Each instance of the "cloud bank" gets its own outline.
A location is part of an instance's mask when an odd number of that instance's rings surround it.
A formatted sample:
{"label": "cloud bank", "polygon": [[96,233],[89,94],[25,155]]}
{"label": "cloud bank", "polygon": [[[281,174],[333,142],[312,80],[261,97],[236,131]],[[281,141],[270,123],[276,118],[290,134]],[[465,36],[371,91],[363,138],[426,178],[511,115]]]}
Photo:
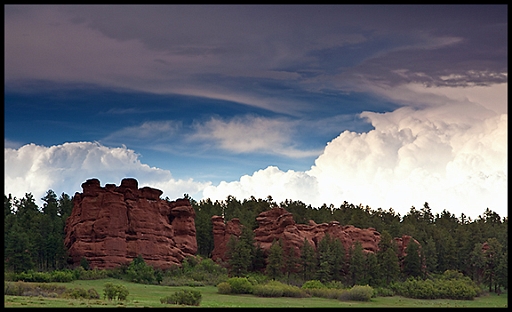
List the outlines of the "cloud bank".
{"label": "cloud bank", "polygon": [[[224,200],[229,194],[241,200],[248,197],[265,198],[270,195],[278,203],[287,199],[300,200],[317,208],[324,204],[338,206],[345,202],[367,205],[373,208],[393,209],[404,216],[412,205],[420,209],[426,201],[436,213],[445,209],[459,217],[462,213],[474,219],[488,208],[503,216],[507,216],[507,127],[508,115],[502,104],[480,104],[481,98],[468,96],[462,97],[451,89],[435,88],[424,94],[434,104],[426,107],[403,107],[388,113],[363,112],[361,116],[368,119],[375,129],[362,133],[345,131],[330,142],[308,171],[283,171],[275,166],[269,166],[232,182],[223,181],[217,185],[189,180],[174,179],[169,171],[151,167],[140,162],[138,153],[124,147],[113,148],[90,142],[77,142],[48,147],[30,144],[17,148],[5,148],[5,193],[21,198],[27,192],[32,192],[38,204],[48,189],[73,195],[85,180],[94,177],[105,183],[119,184],[123,177],[137,177],[141,186],[159,187],[171,199],[182,197],[185,192],[197,200],[205,198]],[[213,120],[204,127],[214,131],[209,135],[233,144],[238,140],[240,144],[233,147],[246,151],[244,146],[255,146],[244,141],[237,129],[234,134],[229,123]],[[406,101],[411,94],[402,91],[402,100]],[[260,145],[266,142],[263,130]],[[398,99],[400,92],[394,92],[394,97]],[[495,92],[504,86],[495,86]],[[276,138],[267,141],[272,145]],[[411,91],[418,86],[410,86]]]}
{"label": "cloud bank", "polygon": [[164,190],[163,196],[171,199],[180,198],[186,193],[195,198],[200,190],[210,184],[196,182],[191,179],[186,180],[174,179],[169,171],[149,166],[140,162],[139,155],[123,146],[116,148],[107,147],[95,142],[76,142],[48,147],[32,144],[25,145],[17,149],[9,148],[4,148],[5,178],[4,176],[5,187],[4,192],[18,198],[24,197],[26,193],[31,193],[40,208],[42,204],[41,199],[50,188],[60,196],[63,192],[71,196],[82,191],[81,184],[91,178],[98,178],[102,185],[109,183],[119,185],[122,179],[128,177],[133,177],[137,179],[140,187],[147,186]]}
{"label": "cloud bank", "polygon": [[[503,216],[507,216],[507,127],[506,98],[496,96],[488,98],[460,95],[465,94],[471,95],[475,90],[436,88],[423,88],[419,93],[417,85],[411,85],[407,91],[394,89],[391,93],[396,100],[409,101],[414,90],[416,96],[414,105],[386,113],[363,112],[361,116],[368,119],[375,129],[364,133],[345,131],[329,143],[310,170],[304,172],[282,171],[272,166],[256,172],[251,176],[244,176],[238,181],[207,187],[203,196],[223,200],[228,194],[244,198],[256,194],[261,197],[272,196],[278,203],[286,199],[300,200],[319,208],[323,203],[339,206],[345,201],[350,203],[368,205],[373,209],[382,208],[386,210],[392,208],[404,216],[412,206],[421,208],[426,201],[434,211],[440,212],[444,209],[460,218],[461,212],[474,219],[488,208]],[[489,87],[485,92],[503,94],[503,85]],[[421,105],[418,99],[429,100],[430,106]],[[489,103],[484,100],[499,101]],[[286,185],[289,192],[284,191]]]}

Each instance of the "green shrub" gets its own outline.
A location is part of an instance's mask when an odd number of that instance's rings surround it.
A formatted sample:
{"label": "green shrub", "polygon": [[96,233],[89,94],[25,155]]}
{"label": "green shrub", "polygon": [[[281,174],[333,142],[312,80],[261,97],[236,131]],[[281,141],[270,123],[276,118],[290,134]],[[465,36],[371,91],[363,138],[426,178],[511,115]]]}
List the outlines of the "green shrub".
{"label": "green shrub", "polygon": [[129,265],[126,273],[130,281],[137,283],[151,284],[155,279],[153,266],[147,265],[141,255],[137,256]]}
{"label": "green shrub", "polygon": [[229,283],[225,282],[221,282],[216,286],[217,288],[218,293],[223,294],[230,294],[231,292],[231,287]]}
{"label": "green shrub", "polygon": [[265,284],[258,284],[253,287],[253,294],[257,296],[264,297],[309,297],[309,295],[302,289],[296,286],[284,284],[278,281],[270,281]]}
{"label": "green shrub", "polygon": [[128,289],[124,286],[123,285],[115,284],[109,282],[105,284],[104,291],[104,298],[106,298],[109,300],[115,299],[120,300],[126,300],[127,297],[129,293]]}
{"label": "green shrub", "polygon": [[17,274],[14,272],[4,272],[4,281],[17,281],[16,276],[17,278]]}
{"label": "green shrub", "polygon": [[90,266],[88,260],[84,257],[82,257],[80,261],[80,267],[81,267],[85,270],[89,270],[90,268]]}
{"label": "green shrub", "polygon": [[87,270],[79,269],[82,267],[78,267],[74,270],[75,272],[76,270],[75,275],[80,275],[79,279],[84,280],[94,280],[107,278],[109,274],[109,270],[95,268],[91,270]]}
{"label": "green shrub", "polygon": [[65,292],[67,287],[58,285],[42,283],[38,284],[28,283],[20,281],[16,282],[4,282],[4,295],[23,296],[33,296],[54,297]]}
{"label": "green shrub", "polygon": [[231,289],[231,293],[236,294],[250,294],[252,293],[253,285],[249,282],[247,278],[243,277],[231,277],[233,278],[229,278],[226,282],[230,285]]}
{"label": "green shrub", "polygon": [[328,287],[321,282],[322,281],[316,280],[308,280],[303,284],[301,288],[304,289],[324,289]]}
{"label": "green shrub", "polygon": [[390,288],[378,287],[379,288],[374,288],[374,297],[389,297],[394,296],[394,291],[391,289]]}
{"label": "green shrub", "polygon": [[160,299],[160,303],[175,304],[190,305],[195,306],[199,306],[202,296],[200,292],[195,290],[181,290],[176,292],[172,295]]}
{"label": "green shrub", "polygon": [[396,283],[391,285],[393,290],[398,294],[405,297],[417,299],[443,299],[466,300],[471,300],[480,295],[482,290],[468,277],[461,274],[456,271],[448,271],[448,273],[442,275],[433,280],[429,279],[425,280],[410,278],[402,283]]}
{"label": "green shrub", "polygon": [[21,296],[22,296],[25,290],[25,283],[20,281],[19,282],[15,282],[13,283],[9,282],[5,282],[4,285],[4,295]]}
{"label": "green shrub", "polygon": [[30,270],[26,272],[21,272],[16,275],[15,278],[17,280],[27,282],[35,282],[46,283],[51,282],[51,274],[48,272],[36,272],[32,270]]}
{"label": "green shrub", "polygon": [[260,297],[282,297],[284,292],[282,287],[272,286],[273,285],[258,284],[253,287],[253,294]]}
{"label": "green shrub", "polygon": [[67,271],[55,271],[51,272],[51,281],[54,282],[70,282],[74,280],[74,275],[72,271],[65,270]]}
{"label": "green shrub", "polygon": [[[214,262],[210,259],[202,259],[199,257],[195,257],[198,259],[189,258],[184,266],[173,265],[173,266],[163,272],[163,275],[161,285],[172,286],[193,286],[216,285],[221,282],[225,282],[228,278],[227,269]],[[155,279],[156,277],[156,271],[155,273]]]}
{"label": "green shrub", "polygon": [[304,291],[310,296],[329,299],[338,299],[341,294],[346,290],[334,288],[328,288],[324,284],[324,288],[303,288]]}
{"label": "green shrub", "polygon": [[341,290],[341,292],[338,298],[338,300],[345,301],[369,301],[373,295],[374,291],[372,287],[367,285],[363,286],[359,285],[355,285],[355,286],[348,290]]}
{"label": "green shrub", "polygon": [[94,288],[91,288],[87,290],[87,294],[89,299],[100,299],[100,295],[99,294]]}
{"label": "green shrub", "polygon": [[330,281],[325,284],[325,285],[327,288],[334,289],[344,289],[345,287],[342,282],[338,281]]}
{"label": "green shrub", "polygon": [[264,284],[268,282],[271,279],[266,275],[261,273],[251,272],[250,272],[247,277],[249,281],[252,285]]}
{"label": "green shrub", "polygon": [[78,280],[82,279],[82,273],[86,271],[85,270],[83,267],[79,266],[72,270],[73,278],[74,280]]}
{"label": "green shrub", "polygon": [[84,288],[76,287],[77,288],[68,289],[64,292],[63,296],[68,298],[79,299],[99,299],[100,297],[98,293],[94,288],[90,288],[89,290],[85,290]]}

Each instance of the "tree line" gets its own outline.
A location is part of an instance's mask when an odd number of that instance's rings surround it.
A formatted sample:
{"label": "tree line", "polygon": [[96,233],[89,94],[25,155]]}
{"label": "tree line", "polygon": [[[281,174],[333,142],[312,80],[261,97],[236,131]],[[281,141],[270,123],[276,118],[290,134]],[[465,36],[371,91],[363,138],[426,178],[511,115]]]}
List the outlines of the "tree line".
{"label": "tree line", "polygon": [[[479,284],[484,283],[498,291],[499,286],[508,287],[508,217],[501,218],[498,214],[488,208],[474,220],[462,214],[458,218],[445,209],[440,213],[434,214],[426,201],[419,211],[414,206],[403,216],[393,210],[372,209],[368,206],[355,205],[345,202],[338,207],[325,204],[317,208],[299,201],[286,200],[278,204],[269,196],[265,199],[248,198],[241,201],[230,195],[225,200],[212,202],[209,198],[198,202],[189,197],[196,213],[196,234],[198,246],[198,254],[209,258],[214,247],[213,241],[211,217],[215,215],[224,217],[225,222],[234,218],[239,218],[244,230],[239,240],[232,237],[228,243],[228,263],[232,274],[242,276],[248,272],[262,270],[261,254],[251,237],[252,230],[257,228],[256,216],[260,213],[278,206],[292,213],[295,223],[307,224],[311,219],[318,224],[337,220],[341,225],[351,225],[361,228],[373,227],[381,234],[380,251],[375,254],[365,254],[357,243],[352,250],[345,251],[341,242],[327,237],[319,242],[315,253],[313,247],[305,243],[299,255],[291,254],[277,240],[270,250],[266,274],[273,276],[284,275],[302,275],[304,280],[317,279],[324,281],[342,281],[345,285],[366,284],[383,285],[413,277],[424,278],[449,271],[459,271]],[[393,238],[408,234],[419,242],[420,246],[409,246],[406,259],[398,259]],[[346,258],[340,256],[346,252],[350,255]],[[483,252],[484,242],[488,251]]]}
{"label": "tree line", "polygon": [[[224,200],[213,201],[208,198],[197,202],[185,193],[184,197],[189,199],[195,211],[196,236],[199,256],[209,258],[214,247],[213,240],[211,217],[215,215],[223,216],[225,221],[238,217],[246,230],[240,239],[230,241],[228,250],[232,255],[228,264],[233,275],[240,275],[246,272],[261,271],[271,275],[301,276],[305,279],[312,279],[340,281],[346,284],[382,283],[411,276],[425,276],[442,273],[448,270],[456,270],[476,281],[496,288],[507,287],[508,263],[508,217],[502,217],[488,208],[474,221],[462,214],[459,218],[445,210],[434,215],[427,202],[419,210],[413,207],[403,216],[393,210],[372,209],[368,206],[355,205],[344,202],[339,207],[323,205],[317,208],[299,201],[286,200],[278,204],[269,196],[265,199],[248,198],[241,201],[230,195]],[[64,193],[59,197],[50,189],[43,198],[43,206],[39,208],[30,192],[20,199],[4,195],[4,269],[18,272],[30,270],[49,271],[69,267],[67,253],[63,243],[65,222],[73,207],[72,197]],[[268,259],[269,264],[264,268],[261,252],[256,248],[251,240],[251,233],[257,226],[256,215],[278,206],[292,213],[295,222],[305,224],[310,220],[320,223],[336,221],[343,225],[351,225],[361,228],[374,227],[382,236],[380,250],[377,254],[360,254],[358,245],[349,251],[350,257],[343,259],[339,258],[344,251],[339,241],[327,238],[319,243],[317,250],[304,244],[300,257],[287,254],[278,240],[273,246]],[[392,238],[411,234],[420,244],[419,259],[395,259],[392,255]],[[482,245],[486,243],[486,253],[482,253]],[[248,245],[254,246],[246,251]]]}

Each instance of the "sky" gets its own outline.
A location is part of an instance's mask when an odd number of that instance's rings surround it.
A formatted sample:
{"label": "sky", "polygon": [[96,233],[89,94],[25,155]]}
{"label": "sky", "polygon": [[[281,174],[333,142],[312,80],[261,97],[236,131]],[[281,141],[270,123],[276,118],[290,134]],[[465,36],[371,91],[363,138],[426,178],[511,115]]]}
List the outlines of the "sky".
{"label": "sky", "polygon": [[420,210],[426,201],[434,214],[447,211],[459,218],[462,214],[474,220],[489,209],[507,218],[507,167],[508,7],[504,5],[93,5],[4,5],[4,193],[20,199],[30,192],[39,206],[48,190],[73,196],[87,179],[96,178],[104,184],[119,184],[124,177],[137,178],[140,187],[149,186],[164,191],[162,196],[174,200],[187,194],[195,200],[224,200],[230,195],[240,200],[271,197],[277,203],[293,199],[318,208],[324,204],[338,208],[345,202],[406,215],[412,207]]}

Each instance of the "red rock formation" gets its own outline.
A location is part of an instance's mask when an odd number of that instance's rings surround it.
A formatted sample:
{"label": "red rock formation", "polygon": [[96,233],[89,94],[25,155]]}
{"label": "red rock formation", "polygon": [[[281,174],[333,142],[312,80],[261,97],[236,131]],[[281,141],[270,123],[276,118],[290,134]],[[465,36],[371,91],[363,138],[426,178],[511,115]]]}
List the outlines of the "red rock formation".
{"label": "red rock formation", "polygon": [[74,265],[78,264],[84,256],[92,268],[113,268],[130,262],[139,255],[143,257],[146,263],[157,268],[168,268],[174,264],[179,265],[185,257],[196,254],[197,250],[196,233],[194,220],[195,212],[188,199],[180,199],[171,202],[160,199],[161,190],[145,187],[139,189],[137,180],[130,178],[121,180],[121,184],[118,188],[113,184],[107,184],[102,188],[98,179],[90,179],[82,184],[83,193],[76,193],[73,199],[74,206],[71,214],[66,223],[65,230],[66,236],[64,242]]}
{"label": "red rock formation", "polygon": [[417,244],[421,247],[420,243],[415,239],[408,235],[403,235],[402,237],[398,238],[394,238],[395,242],[397,243],[398,249],[398,255],[400,259],[402,259],[407,255],[406,250],[407,247],[411,239]]}
{"label": "red rock formation", "polygon": [[[273,241],[281,239],[284,249],[294,249],[296,256],[300,255],[300,249],[303,245],[306,239],[315,250],[322,238],[327,234],[332,238],[336,238],[340,240],[347,252],[354,246],[356,242],[361,242],[364,253],[374,253],[379,250],[378,245],[381,238],[380,233],[373,228],[362,229],[349,225],[342,226],[338,221],[332,221],[328,223],[317,224],[310,219],[309,224],[296,224],[293,219],[293,215],[282,208],[273,208],[258,215],[256,219],[259,227],[254,230],[255,238],[255,244],[260,246],[264,253],[267,255]],[[239,220],[235,218],[225,223],[223,217],[217,216],[212,217],[214,241],[214,249],[212,252],[212,259],[225,261],[226,245],[231,235],[238,237],[241,235],[241,224]],[[412,238],[417,243],[419,242],[407,235],[404,235],[400,238],[395,238],[398,248],[398,255],[401,260],[406,256],[406,248]]]}
{"label": "red rock formation", "polygon": [[[343,226],[336,221],[332,221],[328,223],[317,224],[312,220],[307,224],[296,224],[293,219],[293,215],[282,208],[273,208],[258,215],[256,219],[259,227],[254,230],[255,238],[255,243],[261,247],[266,255],[273,241],[280,239],[285,249],[293,248],[298,256],[305,239],[316,249],[317,245],[327,233],[332,238],[338,238],[344,246],[346,251],[353,247],[357,241],[361,242],[364,252],[369,253],[373,253],[378,251],[378,245],[380,241],[380,233],[373,228],[362,229],[349,225]],[[241,230],[241,225],[238,219],[234,219],[224,224],[223,218],[219,216],[212,216],[214,243],[214,249],[212,253],[212,258],[214,261],[218,259],[225,261],[224,256],[227,241],[231,235],[240,236]],[[408,241],[403,245],[406,246]]]}
{"label": "red rock formation", "polygon": [[216,261],[217,259],[224,260],[224,255],[227,249],[227,244],[231,235],[233,235],[236,237],[240,237],[241,233],[241,224],[238,218],[234,218],[226,223],[224,223],[224,218],[220,216],[214,216],[210,219],[212,220],[214,243],[214,249],[212,252],[212,260]]}

